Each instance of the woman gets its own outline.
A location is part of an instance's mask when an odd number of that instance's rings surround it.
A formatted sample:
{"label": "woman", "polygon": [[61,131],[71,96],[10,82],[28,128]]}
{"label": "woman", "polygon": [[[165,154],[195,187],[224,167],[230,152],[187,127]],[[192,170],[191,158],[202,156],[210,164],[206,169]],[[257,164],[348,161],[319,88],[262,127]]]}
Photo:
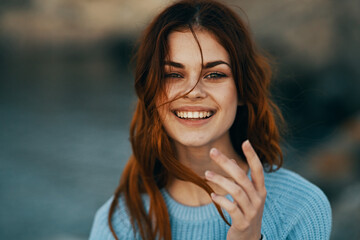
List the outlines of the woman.
{"label": "woman", "polygon": [[282,154],[279,145],[280,135],[274,119],[282,120],[281,114],[270,98],[269,87],[271,72],[265,58],[258,53],[243,22],[232,10],[218,2],[206,0],[192,1],[184,0],[169,6],[154,19],[143,34],[137,54],[135,85],[138,102],[131,126],[130,137],[133,153],[123,173],[120,183],[113,197],[98,210],[89,239],[285,239],[329,239],[331,225],[331,210],[328,200],[321,190],[298,175],[282,168]]}

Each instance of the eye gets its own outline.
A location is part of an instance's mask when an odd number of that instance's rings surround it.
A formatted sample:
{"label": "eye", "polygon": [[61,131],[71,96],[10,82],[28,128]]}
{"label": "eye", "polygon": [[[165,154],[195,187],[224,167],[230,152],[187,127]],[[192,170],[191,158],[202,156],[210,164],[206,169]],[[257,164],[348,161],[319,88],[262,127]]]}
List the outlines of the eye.
{"label": "eye", "polygon": [[205,76],[206,79],[218,79],[227,77],[228,76],[224,74],[219,72],[213,72]]}
{"label": "eye", "polygon": [[180,74],[176,73],[167,73],[169,74],[165,74],[165,78],[175,79],[178,78],[183,78]]}

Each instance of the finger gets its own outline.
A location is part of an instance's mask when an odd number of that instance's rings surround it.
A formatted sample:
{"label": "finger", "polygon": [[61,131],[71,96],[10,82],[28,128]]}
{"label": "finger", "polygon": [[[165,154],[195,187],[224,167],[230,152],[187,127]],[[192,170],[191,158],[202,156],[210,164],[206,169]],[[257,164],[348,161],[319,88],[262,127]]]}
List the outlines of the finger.
{"label": "finger", "polygon": [[211,171],[206,171],[205,174],[206,179],[216,184],[222,188],[226,191],[233,197],[234,201],[238,204],[244,215],[247,215],[244,213],[249,210],[253,208],[253,207],[248,196],[240,186],[234,182],[222,176]]}
{"label": "finger", "polygon": [[229,159],[223,154],[218,150],[216,148],[212,148],[210,152],[210,157],[226,172],[235,180],[235,182],[241,186],[249,197],[250,201],[254,201],[252,200],[257,197],[256,190],[253,185],[253,184],[248,177],[245,171],[240,168],[237,163],[233,160]]}
{"label": "finger", "polygon": [[235,202],[230,201],[230,200],[223,196],[215,194],[216,193],[211,193],[211,197],[213,201],[220,205],[220,207],[226,210],[229,214],[232,220],[232,224],[234,224],[244,222],[245,219],[243,214]]}
{"label": "finger", "polygon": [[258,156],[248,140],[247,140],[242,144],[242,148],[251,170],[251,176],[255,186],[256,190],[262,192],[265,190],[263,167]]}

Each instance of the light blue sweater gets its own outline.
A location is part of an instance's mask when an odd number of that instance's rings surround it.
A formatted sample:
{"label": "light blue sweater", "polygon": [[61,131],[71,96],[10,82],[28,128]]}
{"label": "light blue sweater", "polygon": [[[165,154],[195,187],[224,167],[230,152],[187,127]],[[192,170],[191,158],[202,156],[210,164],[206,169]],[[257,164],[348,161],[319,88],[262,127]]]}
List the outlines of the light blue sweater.
{"label": "light blue sweater", "polygon": [[[273,173],[265,173],[265,184],[267,191],[267,196],[264,208],[261,231],[265,239],[269,240],[296,239],[306,240],[319,239],[329,239],[331,230],[331,209],[328,199],[320,189],[297,174],[283,168]],[[225,240],[229,227],[222,219],[213,204],[196,207],[185,206],[172,199],[165,189],[161,189],[162,193],[169,211],[172,235],[172,239],[177,240],[197,240],[204,239]],[[109,229],[107,222],[108,211],[112,199],[110,199],[97,211],[90,235],[90,240],[107,240],[114,239]],[[134,239],[132,228],[125,206],[123,198],[119,198],[120,209],[115,212],[113,219],[113,225],[116,233],[119,239]],[[149,197],[144,194],[143,199],[146,209],[149,208]],[[225,217],[231,222],[230,216],[224,211]],[[138,232],[135,239],[141,239],[140,234]],[[230,195],[226,197],[232,200]]]}

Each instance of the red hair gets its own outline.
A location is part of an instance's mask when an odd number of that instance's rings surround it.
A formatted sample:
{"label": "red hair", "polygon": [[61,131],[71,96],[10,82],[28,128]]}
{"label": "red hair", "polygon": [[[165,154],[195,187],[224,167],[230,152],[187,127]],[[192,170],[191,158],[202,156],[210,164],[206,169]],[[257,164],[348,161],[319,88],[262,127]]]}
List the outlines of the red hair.
{"label": "red hair", "polygon": [[[278,108],[270,99],[269,87],[271,76],[271,71],[267,59],[258,53],[251,38],[248,30],[240,18],[230,9],[219,2],[207,0],[184,0],[173,4],[161,12],[151,23],[143,33],[136,56],[135,85],[138,102],[131,124],[130,133],[130,138],[133,154],[130,158],[123,172],[119,185],[115,191],[108,218],[110,229],[117,240],[113,227],[111,219],[118,205],[119,196],[124,197],[129,213],[134,232],[138,229],[143,239],[171,239],[171,228],[167,208],[161,193],[160,189],[165,187],[170,177],[174,177],[198,185],[210,194],[212,190],[204,180],[189,168],[179,162],[175,157],[174,147],[169,137],[163,127],[158,113],[155,100],[164,95],[165,90],[164,73],[164,65],[168,52],[167,37],[172,31],[182,29],[189,29],[193,32],[195,39],[194,28],[203,29],[212,33],[227,51],[230,57],[232,73],[235,80],[239,98],[245,104],[238,107],[234,123],[230,129],[230,136],[232,144],[237,153],[245,159],[241,147],[241,143],[248,138],[268,172],[282,167],[282,153],[279,145],[280,135],[275,121],[275,117],[282,121],[282,116]],[[150,200],[150,208],[148,214],[142,204],[141,193],[146,193]],[[226,222],[218,205],[217,206],[219,213]]]}

